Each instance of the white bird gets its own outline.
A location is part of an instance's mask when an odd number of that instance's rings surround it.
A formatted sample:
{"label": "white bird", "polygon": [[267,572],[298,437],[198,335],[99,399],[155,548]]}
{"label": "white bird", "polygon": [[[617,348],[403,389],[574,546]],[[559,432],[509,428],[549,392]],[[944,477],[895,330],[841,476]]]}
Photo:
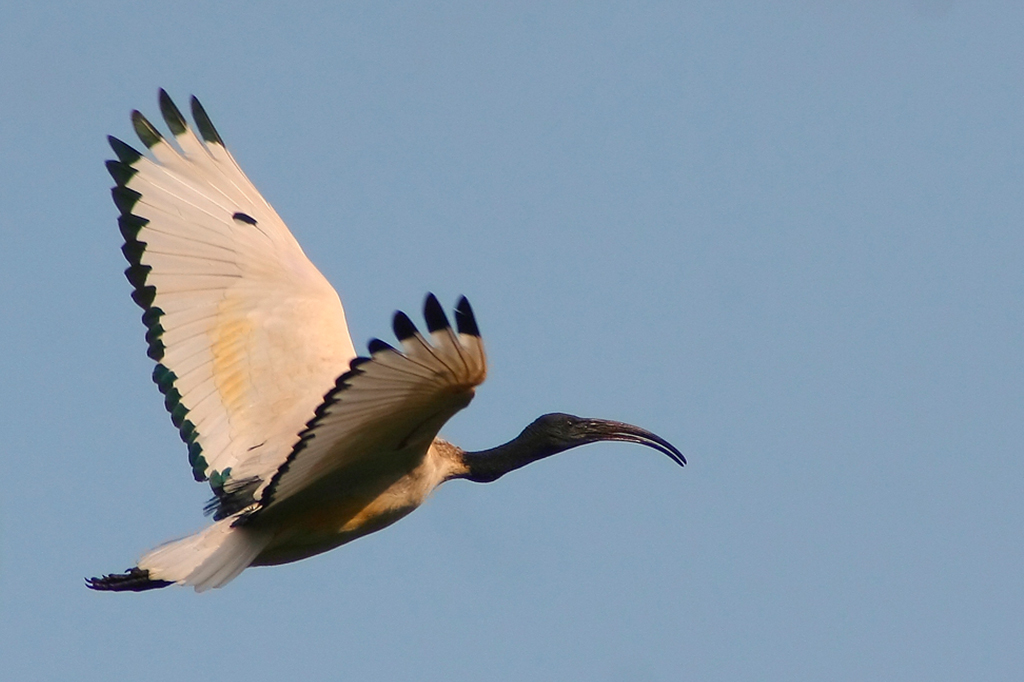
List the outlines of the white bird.
{"label": "white bird", "polygon": [[470,402],[486,374],[486,357],[472,309],[464,296],[455,307],[456,332],[433,294],[427,296],[424,311],[429,337],[422,335],[403,312],[394,314],[393,327],[402,349],[371,339],[368,357],[356,357],[339,296],[303,252],[286,225],[239,168],[196,97],[190,101],[199,139],[164,90],[159,91],[160,109],[175,141],[171,145],[139,111],[131,112],[133,126],[152,159],[112,136],[108,139],[118,159],[106,162],[112,176],[133,299],[142,308],[149,356],[157,362],[153,375],[187,450],[194,477],[211,485],[214,495],[206,509],[215,522],[198,533],[154,548],[124,573],[87,579],[88,588],[112,591],[141,591],[179,583],[203,590],[223,586],[249,566],[283,564],[318,554],[390,525],[418,507],[439,484],[455,478],[487,483],[531,462],[592,441],[626,441],[653,447],[684,466],[683,454],[661,437],[632,425],[555,413],[541,416],[508,443],[489,450],[469,453],[437,437],[440,427]]}

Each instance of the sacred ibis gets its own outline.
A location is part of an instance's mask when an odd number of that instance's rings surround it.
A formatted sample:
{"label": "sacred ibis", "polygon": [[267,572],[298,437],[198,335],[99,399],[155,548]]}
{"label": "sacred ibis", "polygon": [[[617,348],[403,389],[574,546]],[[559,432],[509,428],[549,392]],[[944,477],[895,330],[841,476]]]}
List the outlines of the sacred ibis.
{"label": "sacred ibis", "polygon": [[214,495],[205,509],[215,522],[196,534],[156,547],[125,572],[86,580],[94,590],[141,591],[174,584],[189,585],[200,591],[225,585],[247,567],[287,563],[318,554],[388,526],[418,507],[438,485],[454,478],[486,483],[529,463],[587,443],[619,440],[653,447],[684,466],[685,458],[674,446],[653,433],[625,423],[555,413],[539,417],[510,442],[488,450],[468,452],[436,436],[442,426],[469,402],[486,375],[486,359],[476,320],[466,297],[456,303],[454,331],[435,296],[425,297],[426,336],[401,311],[394,314],[393,327],[400,349],[373,338],[367,357],[356,357],[338,295],[306,256],[282,220],[239,168],[197,98],[190,101],[198,137],[163,89],[158,104],[173,138],[165,138],[139,111],[130,118],[148,156],[112,136],[108,139],[117,158],[106,163],[116,185],[112,188],[134,300],[142,309],[149,355],[156,363],[153,377],[185,445],[195,480],[209,482]]}

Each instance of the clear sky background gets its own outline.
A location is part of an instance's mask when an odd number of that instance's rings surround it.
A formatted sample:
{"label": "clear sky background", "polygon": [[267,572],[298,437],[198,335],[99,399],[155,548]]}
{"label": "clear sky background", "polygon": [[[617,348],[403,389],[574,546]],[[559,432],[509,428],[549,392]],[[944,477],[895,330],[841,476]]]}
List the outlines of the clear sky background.
{"label": "clear sky background", "polygon": [[[1024,282],[1024,5],[928,0],[804,2],[521,3],[7,2],[0,5],[0,535],[0,676],[5,680],[946,680],[1024,679],[1022,286]],[[341,294],[356,343],[389,334],[392,310],[416,312],[428,290],[450,305],[464,293],[476,307],[492,365],[475,402],[441,432],[469,449],[502,443],[542,412],[558,410],[635,422],[674,442],[691,460],[684,470],[652,450],[618,444],[589,445],[488,484],[448,483],[419,511],[383,532],[296,565],[248,570],[223,590],[101,594],[85,589],[83,577],[124,569],[154,544],[200,529],[207,487],[192,482],[183,448],[151,382],[139,310],[131,302],[104,162],[107,133],[135,142],[127,114],[137,107],[157,122],[156,88],[163,86],[182,104],[199,95],[233,153]]]}

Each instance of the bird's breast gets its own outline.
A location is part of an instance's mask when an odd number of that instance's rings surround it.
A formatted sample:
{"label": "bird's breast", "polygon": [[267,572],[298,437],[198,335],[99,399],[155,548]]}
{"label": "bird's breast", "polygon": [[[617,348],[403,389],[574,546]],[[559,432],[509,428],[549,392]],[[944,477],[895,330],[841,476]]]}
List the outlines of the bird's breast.
{"label": "bird's breast", "polygon": [[318,554],[384,528],[408,514],[421,505],[435,487],[445,480],[447,467],[428,454],[419,465],[403,475],[382,475],[337,481],[333,487],[312,492],[304,499],[297,499],[278,510],[268,507],[266,515],[255,524],[272,533],[274,539],[253,564],[260,565],[287,563]]}

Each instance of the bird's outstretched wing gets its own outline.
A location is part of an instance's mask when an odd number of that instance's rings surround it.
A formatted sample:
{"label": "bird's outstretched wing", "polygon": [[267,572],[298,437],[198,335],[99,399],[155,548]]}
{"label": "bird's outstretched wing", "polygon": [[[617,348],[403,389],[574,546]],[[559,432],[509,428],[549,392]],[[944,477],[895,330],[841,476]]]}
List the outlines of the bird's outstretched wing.
{"label": "bird's outstretched wing", "polygon": [[259,513],[294,498],[315,496],[317,485],[326,482],[326,495],[345,487],[350,476],[364,480],[367,467],[380,475],[392,470],[404,474],[424,455],[443,424],[473,399],[474,388],[486,378],[486,357],[472,309],[463,296],[455,309],[457,332],[452,329],[437,299],[431,294],[426,299],[424,313],[430,335],[429,342],[402,311],[395,314],[393,328],[401,344],[401,351],[375,338],[369,345],[371,356],[353,359],[350,371],[339,377],[334,388],[326,396],[285,461],[269,481],[253,491],[242,490],[215,501],[216,518],[222,518],[256,503],[252,513]]}
{"label": "bird's outstretched wing", "polygon": [[152,159],[112,136],[109,141],[118,158],[106,164],[117,185],[112,190],[125,243],[122,250],[130,265],[125,274],[134,288],[133,298],[143,309],[150,355],[157,363],[153,376],[185,444],[196,480],[209,479],[214,491],[222,494],[226,481],[269,480],[299,444],[299,434],[355,355],[340,301],[335,291],[305,255],[282,220],[239,168],[196,98],[190,102],[201,141],[164,91],[159,91],[160,108],[173,137],[173,144],[136,110],[131,114],[134,128]]}

